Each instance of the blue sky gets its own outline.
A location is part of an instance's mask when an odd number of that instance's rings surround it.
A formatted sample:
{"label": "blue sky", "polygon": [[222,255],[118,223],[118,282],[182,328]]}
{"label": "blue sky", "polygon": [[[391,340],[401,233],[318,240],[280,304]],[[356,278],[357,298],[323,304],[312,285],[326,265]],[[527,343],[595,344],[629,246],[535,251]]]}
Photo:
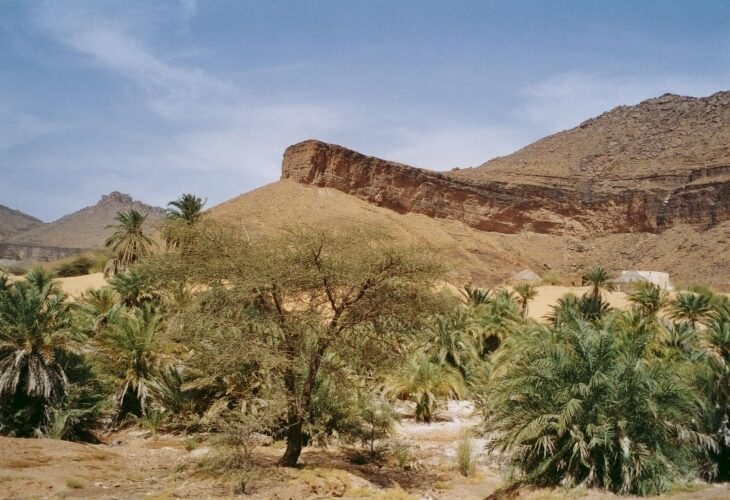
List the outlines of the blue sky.
{"label": "blue sky", "polygon": [[208,198],[210,206],[279,178],[282,152],[287,145],[313,137],[370,154],[430,169],[477,165],[492,157],[507,154],[543,136],[573,126],[616,105],[633,103],[668,92],[699,96],[730,88],[730,2],[720,1],[374,1],[232,1],[48,2],[0,0],[0,203],[48,220],[96,202],[101,195],[117,189],[149,203],[161,205],[187,191]]}

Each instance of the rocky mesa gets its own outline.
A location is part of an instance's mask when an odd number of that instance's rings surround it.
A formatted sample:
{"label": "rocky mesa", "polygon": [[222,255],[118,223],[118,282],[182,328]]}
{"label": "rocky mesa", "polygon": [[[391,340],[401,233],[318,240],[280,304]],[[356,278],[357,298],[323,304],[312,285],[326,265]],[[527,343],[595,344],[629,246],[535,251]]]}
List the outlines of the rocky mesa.
{"label": "rocky mesa", "polygon": [[435,172],[367,156],[340,146],[314,141],[306,141],[289,147],[284,154],[282,177],[305,184],[333,188],[400,213],[418,213],[437,218],[454,219],[480,230],[507,233],[522,232],[595,235],[639,232],[656,233],[681,224],[706,229],[730,219],[730,92],[721,92],[705,98],[682,97],[669,94],[631,106],[621,106],[568,130],[542,139],[508,156],[492,160],[478,167],[447,172]]}

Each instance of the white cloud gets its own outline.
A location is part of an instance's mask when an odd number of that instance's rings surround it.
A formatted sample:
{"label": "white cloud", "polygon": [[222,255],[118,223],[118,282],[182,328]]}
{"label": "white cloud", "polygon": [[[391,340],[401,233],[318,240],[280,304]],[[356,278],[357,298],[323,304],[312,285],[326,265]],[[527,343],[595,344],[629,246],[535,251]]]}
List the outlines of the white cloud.
{"label": "white cloud", "polygon": [[553,75],[542,81],[519,92],[518,97],[522,102],[512,114],[516,119],[523,120],[541,129],[542,133],[550,133],[577,126],[583,121],[620,105],[632,105],[649,98],[658,96],[667,92],[697,96],[704,96],[716,91],[725,85],[722,81],[682,76],[663,76],[654,78],[608,75],[600,75],[596,73],[575,71]]}
{"label": "white cloud", "polygon": [[397,136],[401,145],[387,152],[387,159],[393,160],[419,167],[437,170],[446,170],[453,167],[469,167],[478,165],[496,156],[508,154],[525,145],[530,140],[522,131],[506,126],[468,127],[453,125],[429,130],[413,129],[400,131]]}
{"label": "white cloud", "polygon": [[0,105],[0,152],[6,151],[14,147],[24,145],[32,142],[37,139],[61,132],[67,128],[65,125],[29,113],[17,111],[6,105]]}

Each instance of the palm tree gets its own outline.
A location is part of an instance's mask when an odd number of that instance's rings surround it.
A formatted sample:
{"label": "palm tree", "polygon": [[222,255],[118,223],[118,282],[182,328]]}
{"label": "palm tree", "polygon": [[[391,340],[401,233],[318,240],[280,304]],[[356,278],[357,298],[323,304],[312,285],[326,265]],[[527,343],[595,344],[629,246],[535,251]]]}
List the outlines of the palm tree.
{"label": "palm tree", "polygon": [[57,288],[49,273],[37,268],[30,272],[25,280],[16,282],[6,288],[0,296],[0,400],[15,400],[19,398],[29,398],[45,404],[58,402],[64,395],[68,381],[63,366],[63,357],[74,348],[76,337],[71,333],[69,309],[64,296]]}
{"label": "palm tree", "polygon": [[176,200],[169,202],[168,205],[174,208],[167,208],[167,218],[184,221],[187,225],[192,225],[201,220],[203,216],[202,210],[206,202],[199,197],[189,193],[185,193]]}
{"label": "palm tree", "polygon": [[90,333],[97,334],[106,325],[115,321],[118,317],[122,310],[121,298],[112,287],[103,287],[99,289],[90,289],[83,293],[75,304],[76,307],[82,314],[90,319],[91,323]]}
{"label": "palm tree", "polygon": [[615,291],[615,286],[605,269],[599,266],[594,266],[594,267],[585,272],[582,278],[582,286],[591,286],[590,295],[594,297],[599,297],[601,293],[601,290],[610,291]]}
{"label": "palm tree", "polygon": [[537,290],[535,286],[531,284],[526,283],[522,283],[515,286],[514,289],[518,296],[518,301],[521,307],[522,315],[523,318],[527,318],[528,306],[529,301],[535,298],[537,294]]}
{"label": "palm tree", "polygon": [[462,397],[465,392],[463,381],[459,373],[449,365],[436,363],[425,352],[419,352],[408,361],[391,379],[386,388],[385,393],[400,398],[413,398],[416,403],[415,420],[431,423],[434,418],[439,398],[450,397]]}
{"label": "palm tree", "polygon": [[141,307],[145,304],[150,303],[159,298],[150,281],[147,275],[141,273],[135,270],[119,273],[109,281],[111,289],[118,295],[122,304],[128,307]]}
{"label": "palm tree", "polygon": [[106,227],[115,229],[114,233],[106,240],[105,245],[113,251],[113,257],[105,267],[105,275],[112,275],[125,270],[132,264],[136,263],[142,258],[150,254],[154,243],[152,239],[143,232],[143,226],[148,214],[143,214],[135,209],[131,209],[126,212],[119,212],[114,219],[120,223]]}
{"label": "palm tree", "polygon": [[632,302],[635,308],[643,317],[650,318],[656,318],[657,313],[667,305],[667,293],[657,285],[647,281],[638,282],[636,289],[628,296],[628,300]]}
{"label": "palm tree", "polygon": [[697,464],[697,454],[716,448],[713,438],[696,430],[701,409],[696,403],[699,395],[683,372],[686,362],[657,359],[652,346],[653,331],[651,322],[633,322],[614,316],[599,324],[590,323],[580,318],[563,322],[559,327],[544,327],[540,335],[528,329],[511,337],[498,357],[482,406],[485,421],[484,430],[495,437],[488,449],[508,453],[518,482],[544,486],[581,484],[587,487],[604,488],[620,494],[653,494],[662,492],[677,478]]}
{"label": "palm tree", "polygon": [[157,314],[152,307],[146,306],[123,316],[99,337],[98,342],[104,371],[112,375],[117,382],[116,397],[118,406],[117,419],[121,419],[127,415],[145,416],[153,402],[160,397],[159,375],[164,363],[163,358],[157,350],[157,342],[156,335],[159,325]]}
{"label": "palm tree", "polygon": [[460,292],[464,298],[465,301],[468,306],[477,306],[488,303],[492,294],[492,290],[475,287],[469,283],[464,285]]}
{"label": "palm tree", "polygon": [[712,313],[712,308],[709,296],[702,294],[698,294],[687,292],[680,292],[671,304],[669,316],[673,319],[688,321],[691,325],[693,330],[696,330],[697,323],[709,318]]}
{"label": "palm tree", "polygon": [[434,361],[440,364],[447,364],[458,370],[466,380],[468,368],[479,357],[475,342],[478,328],[473,318],[463,308],[459,308],[448,316],[437,314],[426,332],[429,337],[426,349]]}
{"label": "palm tree", "polygon": [[176,200],[169,202],[167,212],[167,219],[162,232],[168,249],[180,246],[187,239],[186,231],[189,227],[194,225],[201,221],[203,217],[203,208],[206,202],[199,197],[189,193],[185,193]]}

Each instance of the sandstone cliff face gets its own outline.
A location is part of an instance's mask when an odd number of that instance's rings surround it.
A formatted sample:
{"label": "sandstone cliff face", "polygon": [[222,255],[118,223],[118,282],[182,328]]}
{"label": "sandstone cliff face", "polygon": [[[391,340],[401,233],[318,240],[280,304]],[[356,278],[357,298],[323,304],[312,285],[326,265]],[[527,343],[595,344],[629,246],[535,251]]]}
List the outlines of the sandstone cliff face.
{"label": "sandstone cliff face", "polygon": [[415,212],[433,217],[458,220],[480,230],[508,233],[527,231],[542,233],[584,233],[597,234],[632,232],[654,232],[682,222],[707,227],[730,218],[730,185],[727,168],[707,168],[686,176],[685,182],[675,189],[571,189],[567,186],[497,181],[476,182],[444,173],[438,173],[366,156],[339,146],[313,141],[307,141],[287,148],[284,156],[282,177],[306,184],[334,188],[380,206],[402,213]]}
{"label": "sandstone cliff face", "polygon": [[506,233],[528,232],[591,235],[634,232],[658,232],[679,224],[687,224],[706,229],[730,218],[730,93],[720,93],[703,100],[669,95],[647,101],[634,107],[619,107],[574,129],[548,137],[507,157],[496,159],[477,168],[441,173],[416,168],[363,155],[345,148],[316,141],[307,141],[289,147],[284,154],[282,177],[306,184],[334,188],[380,206],[402,213],[415,212],[433,217],[459,220],[476,229]]}

